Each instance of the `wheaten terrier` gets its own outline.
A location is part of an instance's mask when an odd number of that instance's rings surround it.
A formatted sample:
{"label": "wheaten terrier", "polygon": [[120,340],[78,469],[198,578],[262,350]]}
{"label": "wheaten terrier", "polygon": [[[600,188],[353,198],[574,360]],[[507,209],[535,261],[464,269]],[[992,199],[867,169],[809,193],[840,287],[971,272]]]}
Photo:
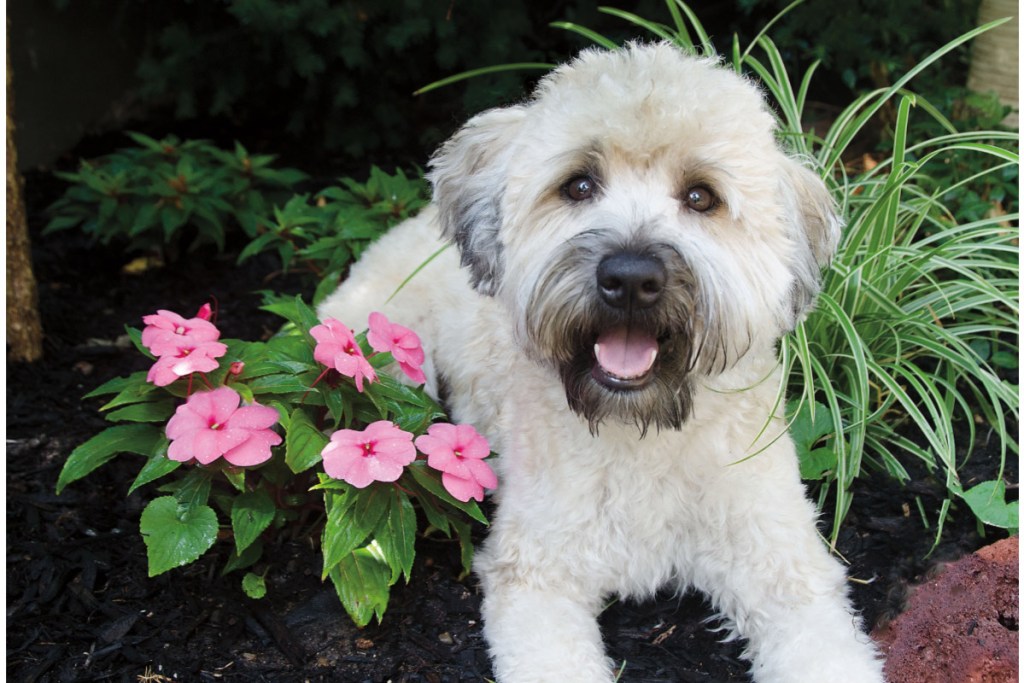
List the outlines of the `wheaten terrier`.
{"label": "wheaten terrier", "polygon": [[[848,600],[844,570],[821,543],[782,413],[777,343],[809,309],[820,287],[820,271],[836,248],[840,224],[821,179],[779,150],[773,117],[756,87],[728,69],[662,44],[583,53],[542,80],[532,97],[520,105],[487,111],[470,120],[431,160],[434,205],[377,241],[320,310],[321,316],[361,322],[374,309],[419,332],[427,352],[427,388],[448,406],[455,421],[475,424],[500,454],[497,505],[489,537],[474,562],[484,590],[483,618],[499,681],[612,682],[613,666],[604,653],[596,617],[611,595],[646,598],[663,586],[704,592],[734,635],[745,638],[754,679],[762,683],[830,683],[882,681],[881,663]],[[429,263],[389,301],[405,278],[446,242],[456,244]]]}

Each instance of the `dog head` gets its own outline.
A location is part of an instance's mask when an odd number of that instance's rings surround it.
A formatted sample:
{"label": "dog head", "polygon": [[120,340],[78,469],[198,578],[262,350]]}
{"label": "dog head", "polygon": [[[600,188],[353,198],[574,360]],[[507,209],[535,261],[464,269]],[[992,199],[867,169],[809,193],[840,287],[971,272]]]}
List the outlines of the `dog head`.
{"label": "dog head", "polygon": [[612,52],[589,50],[544,78],[525,104],[485,112],[470,120],[432,159],[430,176],[445,235],[456,243],[476,289],[505,303],[523,350],[560,373],[570,407],[589,420],[592,429],[609,417],[676,429],[688,417],[695,380],[727,369],[747,352],[770,350],[781,335],[793,328],[813,303],[820,286],[820,270],[834,253],[841,226],[822,180],[778,149],[774,120],[756,86],[712,61],[688,56],[668,44],[634,45]]}

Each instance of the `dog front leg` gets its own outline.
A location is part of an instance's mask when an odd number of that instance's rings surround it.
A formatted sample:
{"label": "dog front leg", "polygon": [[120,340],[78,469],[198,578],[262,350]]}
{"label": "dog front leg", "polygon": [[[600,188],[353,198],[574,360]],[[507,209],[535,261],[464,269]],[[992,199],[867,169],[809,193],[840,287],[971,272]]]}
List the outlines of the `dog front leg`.
{"label": "dog front leg", "polygon": [[730,544],[721,543],[701,554],[696,585],[712,596],[715,606],[731,623],[736,632],[749,641],[744,655],[752,662],[751,672],[756,683],[883,683],[882,662],[870,638],[862,632],[860,621],[848,600],[845,573],[839,562],[830,556],[815,532],[812,509],[805,501],[790,498],[762,501],[754,515],[736,518],[720,527],[728,529]]}
{"label": "dog front leg", "polygon": [[532,575],[527,581],[497,569],[481,569],[477,567],[485,588],[482,609],[485,635],[489,644],[498,683],[610,683],[614,679],[611,661],[605,656],[597,619],[601,604],[583,597],[559,580],[547,582],[541,577]]}

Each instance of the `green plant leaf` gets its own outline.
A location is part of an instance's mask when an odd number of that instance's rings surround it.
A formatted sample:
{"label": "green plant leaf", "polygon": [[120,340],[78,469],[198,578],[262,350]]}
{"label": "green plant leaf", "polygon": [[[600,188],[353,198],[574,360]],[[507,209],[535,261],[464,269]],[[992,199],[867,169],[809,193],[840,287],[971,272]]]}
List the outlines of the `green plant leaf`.
{"label": "green plant leaf", "polygon": [[364,489],[350,489],[341,496],[331,491],[325,491],[325,505],[327,509],[327,521],[323,532],[322,549],[324,565],[323,570],[323,579],[327,576],[330,570],[346,555],[362,545],[368,540],[388,511],[391,486],[374,484]]}
{"label": "green plant leaf", "polygon": [[425,489],[436,498],[459,510],[464,512],[474,519],[487,525],[487,520],[474,499],[464,503],[451,496],[444,487],[434,470],[430,470],[425,461],[417,461],[410,464],[406,469],[420,486]]}
{"label": "green plant leaf", "polygon": [[471,572],[474,549],[471,536],[471,527],[469,523],[461,520],[452,520],[452,524],[456,531],[460,544],[460,557],[464,574],[468,575]]}
{"label": "green plant leaf", "polygon": [[127,378],[118,378],[105,384],[83,397],[87,398],[112,393],[117,390],[117,395],[99,409],[106,411],[120,406],[152,400],[157,397],[151,395],[158,387],[145,381],[145,373],[135,373]]}
{"label": "green plant leaf", "polygon": [[304,382],[299,378],[291,374],[274,374],[272,375],[265,375],[252,380],[249,385],[254,395],[267,394],[278,394],[301,393],[309,390],[309,384]]}
{"label": "green plant leaf", "polygon": [[189,470],[181,480],[172,485],[161,488],[171,491],[179,502],[189,508],[206,504],[212,489],[212,480],[215,475],[214,471],[203,468],[196,467]]}
{"label": "green plant leaf", "polygon": [[245,492],[246,488],[245,484],[246,468],[242,467],[226,467],[220,471],[231,485],[239,492]]}
{"label": "green plant leaf", "polygon": [[374,616],[380,621],[388,604],[390,571],[387,565],[366,549],[358,549],[344,556],[329,573],[330,579],[343,606],[358,627],[362,627],[367,625]]}
{"label": "green plant leaf", "polygon": [[175,411],[176,402],[172,400],[156,400],[130,404],[123,408],[110,412],[105,416],[108,421],[156,422],[165,423]]}
{"label": "green plant leaf", "polygon": [[148,575],[152,577],[196,560],[210,548],[216,540],[218,525],[216,514],[208,505],[183,505],[173,496],[162,496],[151,501],[143,511],[140,522],[140,530],[147,549]]}
{"label": "green plant leaf", "polygon": [[225,575],[233,571],[249,567],[256,563],[262,555],[263,549],[262,539],[257,538],[254,542],[247,547],[242,553],[238,554],[231,553],[220,575]]}
{"label": "green plant leaf", "polygon": [[249,598],[258,599],[265,597],[267,591],[264,577],[260,575],[251,572],[247,572],[242,579],[242,586],[243,590]]}
{"label": "green plant leaf", "polygon": [[812,403],[791,401],[789,406],[790,420],[789,432],[799,459],[801,476],[804,480],[821,480],[830,472],[835,471],[838,461],[835,449],[830,447],[816,447],[822,439],[834,433],[834,425],[832,413],[827,407],[817,402]]}
{"label": "green plant leaf", "polygon": [[404,574],[408,582],[415,557],[415,541],[417,529],[417,518],[411,502],[406,494],[397,488],[393,488],[391,502],[382,524],[378,526],[374,536],[391,571],[390,583],[394,583]]}
{"label": "green plant leaf", "polygon": [[275,516],[277,509],[272,497],[263,489],[241,494],[235,497],[231,510],[231,523],[236,545],[236,554],[240,554],[259,537],[261,533],[269,527]]}
{"label": "green plant leaf", "polygon": [[312,467],[321,461],[321,453],[329,440],[310,420],[304,408],[296,408],[291,414],[285,440],[285,461],[291,470],[297,474]]}
{"label": "green plant leaf", "polygon": [[1006,488],[1005,483],[1002,479],[983,482],[965,491],[960,494],[977,518],[985,524],[1001,528],[1014,530],[1019,528],[1019,501],[1006,502]]}
{"label": "green plant leaf", "polygon": [[162,429],[150,424],[136,423],[113,426],[101,432],[73,450],[62,468],[55,490],[59,495],[67,485],[80,479],[107,462],[119,453],[128,452],[144,455],[153,455],[166,446],[167,441]]}
{"label": "green plant leaf", "polygon": [[150,456],[139,472],[128,491],[129,495],[137,489],[144,485],[156,480],[178,469],[182,464],[181,462],[172,460],[166,457],[166,449],[160,449],[160,451]]}

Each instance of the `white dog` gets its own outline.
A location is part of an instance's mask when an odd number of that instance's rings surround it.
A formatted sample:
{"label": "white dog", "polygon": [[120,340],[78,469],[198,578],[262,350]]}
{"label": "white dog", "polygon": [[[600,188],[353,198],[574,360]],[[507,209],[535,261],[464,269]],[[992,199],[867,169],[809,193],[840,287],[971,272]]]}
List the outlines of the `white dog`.
{"label": "white dog", "polygon": [[[543,79],[533,96],[521,105],[484,112],[467,123],[431,160],[435,205],[390,232],[366,252],[347,282],[321,306],[319,314],[358,324],[374,309],[419,332],[427,353],[428,390],[445,402],[455,421],[475,424],[500,454],[498,504],[489,538],[474,563],[484,589],[483,617],[497,677],[502,682],[612,682],[613,666],[604,653],[596,617],[610,595],[647,597],[663,586],[704,591],[733,633],[747,640],[753,678],[762,683],[857,683],[882,681],[882,665],[848,601],[844,570],[827,552],[815,528],[815,511],[805,496],[778,396],[781,380],[775,345],[809,309],[819,289],[820,269],[834,253],[840,225],[821,179],[778,149],[772,117],[756,87],[725,68],[663,44],[584,53]],[[458,246],[441,253],[385,304],[403,281],[448,240]]]}

